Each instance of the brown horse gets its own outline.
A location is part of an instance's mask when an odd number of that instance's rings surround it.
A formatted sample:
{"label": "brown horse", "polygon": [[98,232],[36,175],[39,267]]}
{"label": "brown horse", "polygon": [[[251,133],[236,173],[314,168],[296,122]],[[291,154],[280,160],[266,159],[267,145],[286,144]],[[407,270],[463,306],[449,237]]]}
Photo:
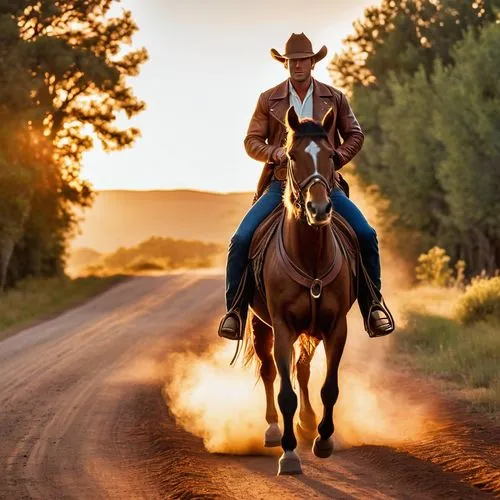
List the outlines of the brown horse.
{"label": "brown horse", "polygon": [[[333,208],[330,197],[335,177],[332,148],[326,137],[334,121],[333,110],[328,111],[320,123],[309,120],[300,121],[292,106],[286,114],[288,137],[286,149],[288,158],[287,183],[284,198],[285,210],[278,229],[270,242],[266,252],[263,268],[263,279],[266,299],[256,291],[252,301],[251,329],[247,332],[247,359],[256,353],[261,363],[260,372],[265,387],[267,404],[266,419],[269,425],[265,437],[265,446],[282,446],[283,452],[279,462],[279,474],[301,474],[301,462],[295,451],[297,441],[294,433],[293,420],[298,404],[297,397],[292,387],[291,374],[294,344],[300,336],[301,352],[296,367],[300,390],[300,409],[297,430],[301,437],[312,439],[315,435],[316,419],[309,400],[308,386],[311,358],[320,340],[324,342],[327,364],[326,378],[321,390],[321,397],[324,407],[322,419],[318,427],[319,436],[314,440],[313,451],[317,457],[326,458],[333,453],[333,408],[338,396],[338,368],[345,344],[347,331],[346,316],[354,300],[352,277],[348,261],[339,247],[338,239],[332,228],[331,220]],[[278,424],[278,416],[275,405],[273,384],[278,370],[281,380],[278,402],[283,417],[284,431],[282,437]],[[253,346],[251,335],[253,329]]]}

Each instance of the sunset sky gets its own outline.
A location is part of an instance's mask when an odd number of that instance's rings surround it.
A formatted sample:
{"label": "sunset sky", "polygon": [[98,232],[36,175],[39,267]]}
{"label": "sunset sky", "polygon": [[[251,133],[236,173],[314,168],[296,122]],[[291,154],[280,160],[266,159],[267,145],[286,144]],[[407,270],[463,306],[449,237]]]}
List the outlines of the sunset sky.
{"label": "sunset sky", "polygon": [[143,132],[133,149],[104,155],[99,146],[85,156],[83,176],[91,181],[97,189],[167,189],[188,188],[221,192],[254,190],[262,165],[249,158],[243,149],[243,139],[259,94],[287,78],[286,70],[268,54],[271,47],[283,52],[285,43],[292,32],[304,32],[312,40],[314,51],[326,44],[329,50],[328,56],[317,65],[313,76],[331,85],[326,67],[333,54],[341,49],[341,40],[352,31],[352,22],[362,16],[365,8],[378,0],[255,0],[250,2],[246,0],[149,0],[145,1],[123,0],[120,5],[131,10],[140,30],[134,38],[134,45],[147,47],[151,59],[143,67],[140,76],[130,80],[137,95],[146,101],[148,109],[131,122]]}

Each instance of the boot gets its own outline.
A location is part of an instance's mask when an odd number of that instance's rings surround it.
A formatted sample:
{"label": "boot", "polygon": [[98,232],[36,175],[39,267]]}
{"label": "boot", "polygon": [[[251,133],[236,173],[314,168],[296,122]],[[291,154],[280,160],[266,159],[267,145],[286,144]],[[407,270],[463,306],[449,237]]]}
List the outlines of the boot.
{"label": "boot", "polygon": [[238,311],[232,311],[224,316],[221,321],[218,332],[219,336],[231,340],[239,340],[242,338],[241,331],[241,319]]}
{"label": "boot", "polygon": [[377,337],[387,335],[393,332],[395,328],[394,320],[391,314],[383,307],[375,305],[371,309],[369,314],[368,323],[368,328],[367,330],[371,338],[372,337]]}

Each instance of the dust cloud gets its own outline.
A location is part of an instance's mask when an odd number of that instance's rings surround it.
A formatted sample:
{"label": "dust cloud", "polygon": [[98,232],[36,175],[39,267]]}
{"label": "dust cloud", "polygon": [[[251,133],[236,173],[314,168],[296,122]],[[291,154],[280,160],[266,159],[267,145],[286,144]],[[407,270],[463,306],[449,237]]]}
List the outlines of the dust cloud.
{"label": "dust cloud", "polygon": [[210,452],[241,454],[263,453],[263,435],[265,428],[265,395],[262,383],[256,384],[256,378],[253,370],[248,370],[238,367],[230,367],[229,362],[234,352],[235,344],[221,346],[204,355],[178,353],[172,357],[170,367],[171,378],[165,389],[165,395],[170,409],[177,421],[188,431],[203,438],[206,449]]}
{"label": "dust cloud", "polygon": [[[255,369],[245,368],[238,364],[234,367],[228,366],[236,344],[221,340],[219,344],[207,354],[179,353],[171,357],[169,364],[170,378],[165,388],[165,394],[168,404],[178,423],[188,431],[202,438],[208,452],[239,454],[271,453],[263,445],[263,439],[267,424],[265,420],[265,395],[262,381],[257,382]],[[391,337],[370,339],[363,329],[359,311],[355,305],[350,313],[348,339],[339,370],[340,395],[334,410],[335,433],[334,437],[336,449],[365,444],[388,445],[395,446],[417,440],[429,429],[432,409],[417,402],[400,383],[400,373],[391,364],[392,342]],[[323,348],[319,345],[311,366],[310,395],[319,422],[322,412],[320,389],[324,381],[325,359]],[[393,283],[398,280],[388,275],[386,269],[386,281],[391,299],[397,298],[397,290],[392,289]],[[399,304],[390,300],[398,322],[402,321]],[[275,384],[276,394],[278,390],[278,379]],[[298,383],[294,388],[298,395]]]}

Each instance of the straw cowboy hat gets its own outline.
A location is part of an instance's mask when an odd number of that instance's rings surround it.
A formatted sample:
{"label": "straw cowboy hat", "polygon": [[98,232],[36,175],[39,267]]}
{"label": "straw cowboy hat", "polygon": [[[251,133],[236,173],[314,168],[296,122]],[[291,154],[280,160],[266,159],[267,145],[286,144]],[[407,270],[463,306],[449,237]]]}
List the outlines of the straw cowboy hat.
{"label": "straw cowboy hat", "polygon": [[311,42],[304,33],[297,34],[293,33],[286,43],[284,54],[280,54],[276,49],[271,49],[271,56],[275,59],[282,63],[286,60],[293,59],[311,57],[315,63],[319,61],[325,57],[327,53],[327,47],[323,45],[319,51],[315,53],[313,51]]}

